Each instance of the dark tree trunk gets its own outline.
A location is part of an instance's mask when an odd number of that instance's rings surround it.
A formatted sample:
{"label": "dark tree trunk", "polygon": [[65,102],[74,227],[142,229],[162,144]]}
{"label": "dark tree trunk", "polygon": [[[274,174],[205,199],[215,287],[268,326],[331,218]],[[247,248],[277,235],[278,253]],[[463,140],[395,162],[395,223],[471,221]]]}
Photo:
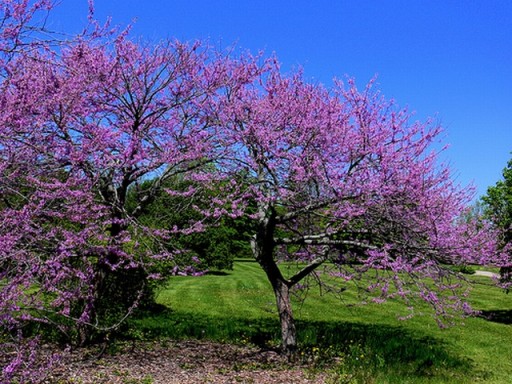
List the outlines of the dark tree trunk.
{"label": "dark tree trunk", "polygon": [[260,207],[260,221],[256,232],[251,242],[252,251],[255,258],[265,272],[274,292],[281,325],[282,348],[283,352],[290,358],[293,356],[297,348],[297,337],[295,324],[290,299],[290,288],[292,284],[284,278],[274,259],[274,252],[275,244],[274,240],[275,224],[275,213],[270,208],[263,212]]}
{"label": "dark tree trunk", "polygon": [[512,267],[501,267],[499,272],[500,274],[500,282],[505,283],[510,282],[512,279]]}
{"label": "dark tree trunk", "polygon": [[[117,326],[118,322],[125,317],[137,301],[146,287],[146,272],[140,267],[124,269],[124,265],[116,269],[111,268],[121,262],[119,255],[114,251],[108,251],[103,255],[96,255],[98,259],[96,266],[92,296],[87,304],[89,319],[88,324],[80,324],[78,331],[78,342],[80,346],[99,341],[105,338],[109,331]],[[123,217],[122,211],[117,208],[120,204],[111,196],[104,192],[104,196],[110,196],[113,222],[108,229],[111,245],[115,247],[117,239],[127,227],[122,221]]]}
{"label": "dark tree trunk", "polygon": [[297,350],[297,334],[289,294],[289,287],[284,281],[278,280],[270,283],[273,285],[281,325],[282,349],[287,356],[291,358]]}

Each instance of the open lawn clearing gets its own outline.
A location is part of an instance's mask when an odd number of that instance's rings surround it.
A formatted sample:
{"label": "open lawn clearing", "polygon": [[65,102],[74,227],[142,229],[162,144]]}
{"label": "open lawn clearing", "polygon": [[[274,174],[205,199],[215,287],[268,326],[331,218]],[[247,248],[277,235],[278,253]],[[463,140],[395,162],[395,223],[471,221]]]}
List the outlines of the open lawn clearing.
{"label": "open lawn clearing", "polygon": [[[396,318],[407,311],[404,304],[398,301],[389,301],[383,304],[360,304],[354,290],[347,289],[339,299],[330,295],[319,295],[316,290],[311,290],[305,302],[295,302],[295,315],[298,321],[300,341],[306,353],[329,356],[338,354],[347,360],[344,369],[358,364],[357,353],[370,359],[367,369],[375,371],[376,382],[482,382],[507,383],[512,375],[512,349],[509,344],[512,339],[512,298],[492,285],[492,280],[484,276],[468,276],[475,285],[469,300],[475,309],[483,311],[483,316],[464,319],[462,324],[444,329],[439,328],[432,317],[430,307],[420,304],[415,307],[415,316],[405,322]],[[265,347],[278,345],[279,328],[271,289],[257,263],[240,259],[235,264],[235,270],[224,275],[209,275],[198,278],[178,277],[171,279],[168,288],[161,291],[158,300],[172,311],[161,317],[149,317],[139,322],[139,331],[154,335],[162,334],[172,338],[187,337],[206,338],[222,341],[253,344]]]}

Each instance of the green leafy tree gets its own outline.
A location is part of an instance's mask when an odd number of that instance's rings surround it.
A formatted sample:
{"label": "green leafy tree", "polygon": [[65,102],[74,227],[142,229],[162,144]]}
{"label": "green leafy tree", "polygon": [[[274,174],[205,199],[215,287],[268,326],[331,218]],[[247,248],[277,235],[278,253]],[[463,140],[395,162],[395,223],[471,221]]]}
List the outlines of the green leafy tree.
{"label": "green leafy tree", "polygon": [[[483,209],[484,213],[494,224],[500,230],[501,236],[500,242],[502,249],[506,250],[512,243],[512,160],[510,160],[502,173],[503,179],[498,181],[495,185],[488,188],[486,195],[482,197]],[[502,266],[500,270],[502,284],[512,280],[512,267],[508,266]]]}
{"label": "green leafy tree", "polygon": [[503,179],[498,181],[495,185],[488,188],[486,195],[481,198],[484,204],[485,213],[492,219],[495,224],[503,230],[504,241],[509,242],[512,240],[512,159],[503,171]]}
{"label": "green leafy tree", "polygon": [[[166,182],[161,190],[154,198],[141,212],[138,220],[144,225],[156,229],[160,229],[172,232],[168,243],[169,251],[176,251],[176,257],[195,263],[199,269],[228,270],[232,269],[234,257],[252,257],[249,242],[249,221],[244,218],[233,218],[227,217],[213,218],[205,217],[201,211],[209,204],[213,195],[209,190],[197,188],[194,182],[178,177]],[[153,181],[149,180],[130,190],[129,198],[129,210],[131,205],[135,206],[136,197],[152,185]],[[183,229],[190,228],[193,224],[201,221],[201,226],[195,230],[188,231]],[[164,263],[160,263],[157,269],[167,269]],[[216,186],[210,186],[211,191]]]}

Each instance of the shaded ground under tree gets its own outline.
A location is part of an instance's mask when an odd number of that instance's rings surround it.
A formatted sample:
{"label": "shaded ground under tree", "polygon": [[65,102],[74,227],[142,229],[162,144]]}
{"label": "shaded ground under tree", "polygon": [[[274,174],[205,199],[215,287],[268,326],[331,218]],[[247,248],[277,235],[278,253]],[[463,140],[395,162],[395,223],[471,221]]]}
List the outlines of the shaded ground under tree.
{"label": "shaded ground under tree", "polygon": [[[153,321],[136,322],[139,337],[144,336],[145,341],[136,340],[137,336],[129,332],[127,340],[110,345],[105,349],[84,349],[65,353],[58,368],[48,382],[70,383],[62,380],[79,380],[83,383],[114,383],[118,382],[161,383],[218,383],[236,380],[243,382],[274,383],[286,382],[301,383],[324,383],[330,380],[369,380],[380,372],[416,378],[436,378],[441,381],[462,379],[469,372],[474,372],[475,377],[485,378],[489,373],[476,371],[470,360],[448,352],[443,341],[429,336],[414,335],[404,328],[384,325],[369,325],[353,322],[298,321],[297,325],[303,345],[297,361],[291,363],[276,350],[280,332],[278,320],[262,319],[256,321],[245,319],[212,318],[169,311],[163,311],[153,315]],[[223,327],[230,330],[233,340],[238,332],[240,337],[240,344],[227,344],[208,340],[208,327]],[[178,331],[180,339],[172,339]]]}

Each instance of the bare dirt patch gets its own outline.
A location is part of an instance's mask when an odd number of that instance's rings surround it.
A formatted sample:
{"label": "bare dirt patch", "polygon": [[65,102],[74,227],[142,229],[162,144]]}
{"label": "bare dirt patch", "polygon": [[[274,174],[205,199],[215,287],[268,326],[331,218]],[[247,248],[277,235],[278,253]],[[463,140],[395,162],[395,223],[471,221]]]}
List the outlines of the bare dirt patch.
{"label": "bare dirt patch", "polygon": [[58,384],[78,383],[83,384],[104,383],[139,384],[236,383],[288,383],[292,384],[311,383],[325,383],[326,375],[322,373],[316,373],[308,366],[291,366],[284,357],[275,352],[247,346],[239,346],[199,341],[181,341],[165,343],[139,343],[133,346],[126,346],[115,354],[98,357],[96,352],[82,350],[64,353],[59,364],[45,383]]}

